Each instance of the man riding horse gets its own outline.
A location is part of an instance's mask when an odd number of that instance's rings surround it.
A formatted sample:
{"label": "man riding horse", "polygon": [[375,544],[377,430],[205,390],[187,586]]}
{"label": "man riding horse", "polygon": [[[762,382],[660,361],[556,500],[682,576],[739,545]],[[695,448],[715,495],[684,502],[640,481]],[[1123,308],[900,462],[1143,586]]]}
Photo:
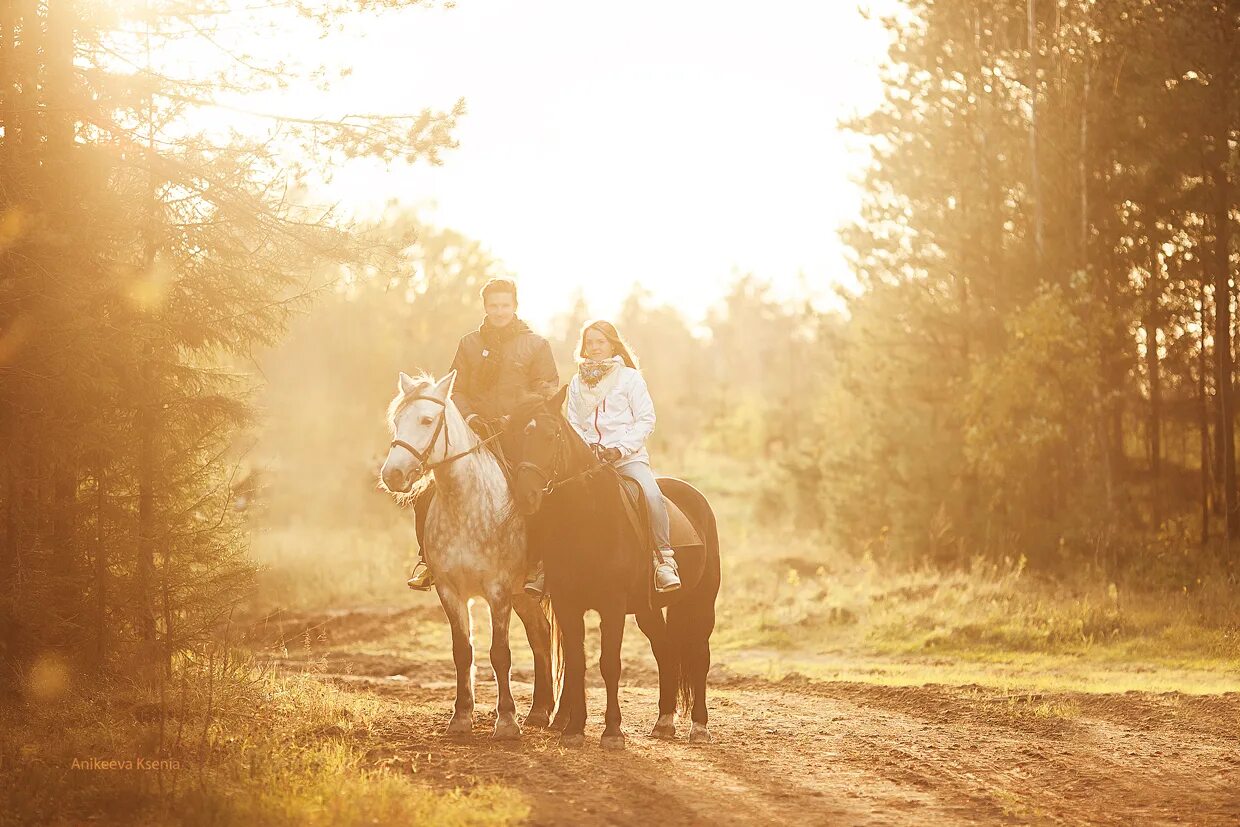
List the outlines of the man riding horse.
{"label": "man riding horse", "polygon": [[[492,278],[480,290],[485,316],[479,328],[461,338],[452,365],[456,377],[451,398],[471,428],[484,439],[496,437],[501,453],[507,446],[510,452],[518,435],[505,430],[508,418],[533,399],[551,399],[559,387],[558,373],[549,343],[517,316],[517,286],[510,278]],[[435,582],[419,548],[419,559],[407,584],[411,589],[429,591]],[[415,516],[418,540],[421,546],[426,517],[434,491],[433,483],[415,501]],[[530,573],[525,589],[531,596],[540,597],[543,589],[543,578],[540,566]]]}

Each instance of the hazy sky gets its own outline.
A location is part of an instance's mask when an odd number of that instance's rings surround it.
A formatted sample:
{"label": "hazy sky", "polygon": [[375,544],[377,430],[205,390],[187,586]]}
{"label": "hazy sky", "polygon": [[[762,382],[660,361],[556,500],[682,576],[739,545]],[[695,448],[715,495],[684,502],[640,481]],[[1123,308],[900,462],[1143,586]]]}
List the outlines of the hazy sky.
{"label": "hazy sky", "polygon": [[[654,2],[643,0],[607,5],[579,0],[461,0],[455,9],[409,10],[336,40],[355,68],[333,97],[349,111],[416,111],[425,106],[445,109],[462,96],[469,107],[457,133],[461,147],[446,154],[441,168],[351,170],[337,176],[332,195],[363,213],[376,210],[390,197],[424,208],[424,217],[483,241],[521,282],[523,316],[543,322],[581,286],[594,313],[611,314],[637,281],[695,318],[743,271],[773,281],[782,295],[828,296],[832,284],[848,276],[835,229],[857,212],[858,194],[852,180],[865,158],[858,143],[837,130],[837,120],[874,107],[880,96],[876,67],[885,55],[886,37],[877,23],[864,20],[853,2]],[[311,115],[335,114],[319,99]]]}

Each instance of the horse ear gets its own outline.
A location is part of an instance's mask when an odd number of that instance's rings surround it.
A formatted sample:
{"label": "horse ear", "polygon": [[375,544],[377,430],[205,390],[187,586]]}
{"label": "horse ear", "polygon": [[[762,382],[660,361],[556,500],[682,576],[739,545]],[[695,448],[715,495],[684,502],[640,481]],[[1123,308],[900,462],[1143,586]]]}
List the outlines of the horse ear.
{"label": "horse ear", "polygon": [[403,372],[399,372],[398,383],[398,393],[405,394],[410,392],[416,385],[416,383],[414,379]]}
{"label": "horse ear", "polygon": [[430,391],[430,395],[446,401],[451,394],[458,371],[454,369],[440,379]]}
{"label": "horse ear", "polygon": [[566,398],[568,387],[565,383],[550,401],[549,404],[553,411],[559,411],[563,408]]}

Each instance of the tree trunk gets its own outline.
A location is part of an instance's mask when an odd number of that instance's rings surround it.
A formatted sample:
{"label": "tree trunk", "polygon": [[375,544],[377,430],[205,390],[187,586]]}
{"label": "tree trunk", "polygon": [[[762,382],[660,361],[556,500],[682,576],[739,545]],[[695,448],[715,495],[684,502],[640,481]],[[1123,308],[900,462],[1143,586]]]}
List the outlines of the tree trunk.
{"label": "tree trunk", "polygon": [[142,388],[137,414],[138,448],[137,464],[138,492],[137,559],[136,583],[139,637],[143,645],[143,659],[148,661],[155,656],[156,634],[154,580],[155,515],[154,496],[156,481],[156,435],[155,394],[153,390],[153,365],[147,352],[139,369],[139,382]]}
{"label": "tree trunk", "polygon": [[[36,0],[11,0],[14,21],[18,32],[16,45],[13,50],[13,75],[18,91],[9,112],[10,120],[5,127],[12,126],[13,153],[20,152],[27,160],[36,153],[40,140],[40,132],[37,113],[38,87],[37,81],[42,35]],[[21,167],[18,172],[30,172],[27,168]],[[24,184],[29,185],[29,181],[25,179]]]}
{"label": "tree trunk", "polygon": [[[1154,311],[1150,308],[1144,321],[1144,327],[1146,339],[1145,352],[1150,398],[1147,433],[1152,489],[1152,511],[1155,529],[1161,525],[1163,512],[1162,493],[1162,446],[1161,442],[1162,414],[1161,364],[1159,359],[1157,339],[1158,327],[1154,317]],[[1151,301],[1157,300],[1151,295]]]}
{"label": "tree trunk", "polygon": [[[154,540],[155,523],[154,492],[156,481],[157,430],[160,426],[158,414],[155,352],[153,342],[147,339],[140,360],[139,379],[142,389],[142,402],[139,412],[139,568],[141,588],[141,638],[144,644],[144,667],[157,667],[161,653],[156,638]],[[155,172],[152,167],[148,172],[149,203],[143,235],[143,276],[149,274],[154,267],[158,248],[157,234],[159,205]],[[147,149],[153,154],[155,150],[155,125],[153,99],[149,94],[146,100],[147,116]],[[150,70],[150,20],[146,24],[147,69]],[[149,310],[144,312],[141,325],[153,325]],[[162,686],[162,669],[159,675]]]}
{"label": "tree trunk", "polygon": [[45,128],[47,139],[47,155],[52,164],[52,183],[63,186],[68,184],[65,167],[72,149],[74,137],[73,95],[75,46],[74,42],[75,0],[47,0],[47,23],[44,54],[44,99],[47,105]]}
{"label": "tree trunk", "polygon": [[107,630],[108,574],[108,548],[105,540],[106,534],[106,473],[101,460],[100,466],[96,473],[95,510],[96,518],[94,543],[95,557],[94,563],[95,607],[95,660],[98,669],[103,670],[106,664],[108,647]]}
{"label": "tree trunk", "polygon": [[1082,80],[1078,156],[1079,218],[1079,266],[1083,272],[1090,274],[1090,154],[1090,115],[1092,87],[1093,35],[1091,20],[1092,4],[1086,3],[1083,7],[1083,28],[1085,35],[1082,56]]}
{"label": "tree trunk", "polygon": [[1027,15],[1030,82],[1029,80],[1030,107],[1029,140],[1031,183],[1030,181],[1030,195],[1033,213],[1032,218],[1036,257],[1039,264],[1044,260],[1044,237],[1043,214],[1039,165],[1039,140],[1037,118],[1037,102],[1039,86],[1037,51],[1037,34],[1035,0],[1027,0]]}
{"label": "tree trunk", "polygon": [[1207,361],[1205,340],[1206,332],[1206,294],[1204,280],[1200,292],[1200,307],[1198,315],[1200,328],[1199,337],[1198,372],[1198,399],[1200,439],[1201,527],[1201,542],[1203,546],[1209,542],[1210,532],[1211,466],[1209,423],[1209,402],[1207,394],[1207,377],[1209,366]]}
{"label": "tree trunk", "polygon": [[66,587],[70,587],[75,572],[76,498],[77,477],[75,469],[65,460],[58,460],[53,470],[52,495],[51,536],[52,567],[56,576],[64,580]]}
{"label": "tree trunk", "polygon": [[[14,442],[11,437],[6,440],[4,455],[10,459],[5,465],[5,481],[4,494],[5,520],[2,537],[0,537],[0,584],[7,585],[14,583],[17,565],[16,557],[17,543],[16,531],[17,527],[16,501],[17,493],[16,477],[13,459],[16,455]],[[6,423],[6,432],[11,427],[11,423]],[[0,595],[1,599],[8,595]]]}
{"label": "tree trunk", "polygon": [[5,131],[4,137],[0,142],[0,181],[7,179],[9,175],[10,152],[16,128],[14,117],[16,93],[14,71],[13,51],[15,23],[14,4],[10,2],[0,2],[0,125]]}
{"label": "tree trunk", "polygon": [[1232,393],[1233,359],[1231,335],[1231,301],[1229,249],[1230,241],[1228,210],[1229,203],[1225,164],[1226,163],[1225,141],[1214,171],[1216,206],[1214,213],[1215,248],[1214,277],[1215,316],[1216,390],[1219,467],[1223,492],[1226,538],[1229,545],[1236,539],[1240,526],[1238,522],[1234,443],[1234,421]]}

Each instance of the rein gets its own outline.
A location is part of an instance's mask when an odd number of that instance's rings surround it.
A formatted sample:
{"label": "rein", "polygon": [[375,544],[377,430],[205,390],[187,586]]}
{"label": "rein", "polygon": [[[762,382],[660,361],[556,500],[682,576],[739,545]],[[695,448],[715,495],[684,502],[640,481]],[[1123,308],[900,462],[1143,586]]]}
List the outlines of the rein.
{"label": "rein", "polygon": [[504,432],[500,431],[480,441],[469,449],[446,457],[438,462],[427,464],[428,459],[442,433],[444,437],[445,453],[450,450],[450,440],[445,426],[446,420],[446,402],[434,397],[421,395],[410,399],[410,401],[431,401],[440,405],[443,409],[440,414],[434,431],[425,451],[420,451],[405,441],[398,439],[393,439],[389,447],[402,447],[417,458],[422,467],[422,474],[450,464],[477,451],[500,437]]}
{"label": "rein", "polygon": [[611,467],[610,464],[603,463],[584,470],[565,479],[552,482],[544,492],[548,494],[552,493],[560,487],[565,486],[582,478],[588,477],[598,472]]}

